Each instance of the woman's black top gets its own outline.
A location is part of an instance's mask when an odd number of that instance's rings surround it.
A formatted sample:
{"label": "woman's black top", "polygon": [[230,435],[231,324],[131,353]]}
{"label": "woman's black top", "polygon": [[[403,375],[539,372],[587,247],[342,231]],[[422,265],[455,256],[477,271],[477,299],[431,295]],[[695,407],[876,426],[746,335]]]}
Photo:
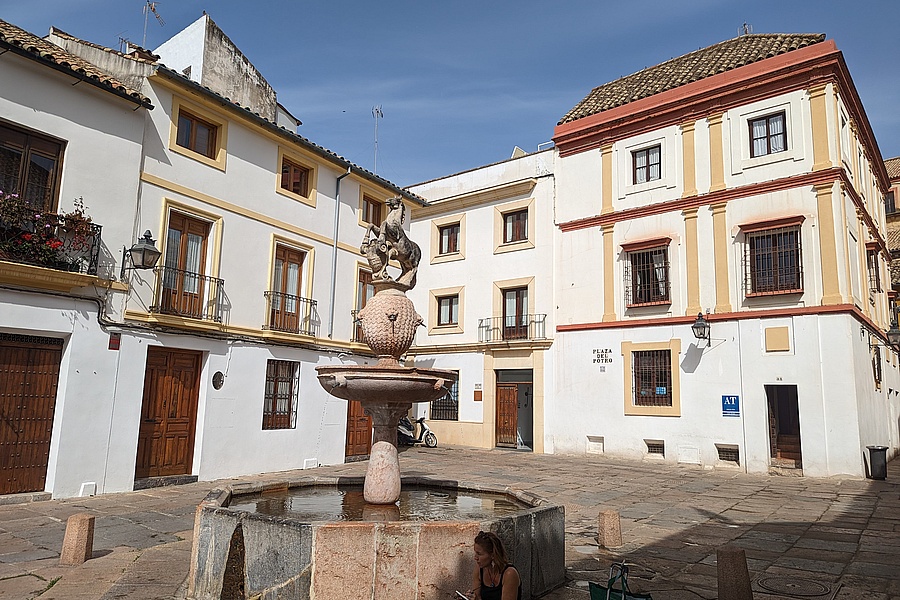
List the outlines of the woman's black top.
{"label": "woman's black top", "polygon": [[[500,573],[500,581],[497,586],[489,586],[484,581],[483,572],[483,568],[479,570],[479,573],[481,581],[481,600],[501,600],[502,596],[503,576],[507,568],[511,567],[508,563]],[[520,583],[517,595],[518,600],[521,600],[522,593]]]}

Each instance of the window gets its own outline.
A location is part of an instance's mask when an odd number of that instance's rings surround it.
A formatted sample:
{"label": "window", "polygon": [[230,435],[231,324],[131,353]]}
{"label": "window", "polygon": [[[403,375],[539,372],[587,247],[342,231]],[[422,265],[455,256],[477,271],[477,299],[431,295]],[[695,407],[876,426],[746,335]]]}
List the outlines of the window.
{"label": "window", "polygon": [[785,126],[785,112],[775,114],[755,119],[749,120],[751,151],[751,157],[763,156],[787,150],[787,136]]}
{"label": "window", "polygon": [[458,415],[459,403],[458,398],[459,380],[459,371],[455,371],[457,376],[446,395],[434,401],[430,405],[430,420],[438,420],[459,421]]}
{"label": "window", "polygon": [[637,350],[632,353],[633,392],[634,406],[673,407],[672,396],[671,350],[665,350],[651,350],[643,351]]}
{"label": "window", "polygon": [[625,300],[626,306],[633,306],[651,304],[670,303],[670,292],[668,250],[667,246],[660,246],[642,250],[628,252],[625,273]]}
{"label": "window", "polygon": [[803,290],[802,277],[800,225],[747,232],[747,238],[745,264],[745,287],[748,296],[757,295],[799,292]]}
{"label": "window", "polygon": [[457,325],[459,321],[459,295],[437,297],[438,310],[437,323],[438,326],[451,325]]}
{"label": "window", "polygon": [[297,402],[298,399],[300,363],[291,361],[277,360],[268,360],[266,375],[262,425],[262,430],[283,429],[292,429],[296,427]]}
{"label": "window", "polygon": [[877,248],[872,248],[867,250],[867,260],[868,278],[869,290],[873,293],[881,292],[880,272]]}
{"label": "window", "polygon": [[510,243],[524,241],[528,239],[528,209],[505,213],[503,216],[503,243]]}
{"label": "window", "polygon": [[439,254],[441,255],[459,252],[460,223],[455,223],[445,226],[439,227]]}
{"label": "window", "polygon": [[529,339],[528,287],[518,287],[503,290],[503,340],[525,339]]}
{"label": "window", "polygon": [[45,137],[39,134],[0,125],[0,190],[18,195],[29,202],[34,209],[40,211],[55,211],[58,198],[58,185],[61,162],[65,143]]}
{"label": "window", "polygon": [[178,120],[176,141],[177,145],[186,148],[211,159],[216,159],[216,146],[217,126],[182,109],[178,112]]}
{"label": "window", "polygon": [[896,212],[896,208],[894,192],[893,190],[886,193],[885,198],[885,213],[889,215]]}
{"label": "window", "polygon": [[211,278],[204,276],[208,234],[210,228],[209,223],[174,211],[170,216],[166,241],[164,265],[162,269],[162,293],[158,307],[161,312],[195,318],[205,318],[208,307],[205,294],[208,290],[211,298],[215,298],[216,289],[206,289],[208,283],[211,288],[216,284]]}
{"label": "window", "polygon": [[366,223],[374,225],[380,225],[382,221],[382,203],[368,196],[363,196],[363,211],[362,220]]}
{"label": "window", "polygon": [[877,389],[880,389],[882,381],[882,369],[881,346],[873,346],[871,359],[873,372],[873,378]]}
{"label": "window", "polygon": [[657,145],[652,147],[632,152],[633,166],[633,184],[639,184],[650,181],[661,179],[661,164],[660,160],[661,152],[661,146]]}
{"label": "window", "polygon": [[269,306],[269,315],[268,328],[274,330],[295,333],[313,334],[312,316],[315,303],[308,299],[301,297],[303,265],[307,254],[301,250],[279,244],[276,245],[272,286],[266,294]]}
{"label": "window", "polygon": [[365,342],[362,327],[357,316],[359,312],[364,308],[366,304],[374,295],[375,291],[371,272],[363,269],[359,269],[358,274],[357,287],[356,310],[351,312],[354,324],[351,342]]}
{"label": "window", "polygon": [[303,197],[308,197],[310,189],[309,183],[311,170],[292,161],[283,157],[281,168],[281,188]]}
{"label": "window", "polygon": [[740,457],[739,448],[737,445],[715,444],[719,461],[734,463],[740,465]]}
{"label": "window", "polygon": [[662,440],[648,440],[644,440],[647,450],[647,454],[654,455],[658,455],[665,456],[665,442]]}

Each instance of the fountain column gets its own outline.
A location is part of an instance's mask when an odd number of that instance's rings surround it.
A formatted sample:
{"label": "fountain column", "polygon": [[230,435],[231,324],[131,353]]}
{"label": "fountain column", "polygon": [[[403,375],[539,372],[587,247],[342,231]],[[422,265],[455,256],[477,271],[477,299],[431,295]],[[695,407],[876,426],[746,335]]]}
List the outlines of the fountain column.
{"label": "fountain column", "polygon": [[363,406],[366,414],[372,416],[373,426],[373,442],[366,474],[363,492],[366,501],[373,504],[392,504],[400,498],[400,472],[397,445],[397,428],[399,419],[407,413],[413,404],[385,405],[375,402],[364,402]]}

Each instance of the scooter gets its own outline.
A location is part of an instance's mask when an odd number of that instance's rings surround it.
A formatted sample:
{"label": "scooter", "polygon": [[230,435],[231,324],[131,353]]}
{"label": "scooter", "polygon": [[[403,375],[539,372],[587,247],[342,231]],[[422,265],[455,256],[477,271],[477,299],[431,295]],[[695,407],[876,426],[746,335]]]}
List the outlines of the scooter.
{"label": "scooter", "polygon": [[416,435],[416,428],[412,423],[407,416],[403,416],[398,423],[397,432],[398,444],[411,446],[424,443],[425,446],[431,448],[437,447],[438,443],[436,435],[430,429],[425,422],[425,417],[418,418],[415,422],[419,426],[418,431],[418,435]]}

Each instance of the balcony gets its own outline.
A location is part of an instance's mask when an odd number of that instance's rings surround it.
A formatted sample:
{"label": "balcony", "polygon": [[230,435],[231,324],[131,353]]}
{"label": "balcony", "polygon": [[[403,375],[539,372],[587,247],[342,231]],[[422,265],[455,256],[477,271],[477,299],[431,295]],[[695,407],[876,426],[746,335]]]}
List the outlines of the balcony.
{"label": "balcony", "polygon": [[501,317],[492,317],[479,320],[478,330],[479,342],[522,341],[541,340],[546,339],[545,332],[546,314],[524,314],[515,316]]}
{"label": "balcony", "polygon": [[351,311],[351,315],[353,326],[351,337],[351,342],[365,343],[365,341],[363,332],[358,314],[361,311],[357,310]]}
{"label": "balcony", "polygon": [[222,309],[224,293],[224,280],[191,272],[163,266],[156,268],[157,284],[154,303],[150,308],[151,313],[158,313],[215,322],[222,322]]}
{"label": "balcony", "polygon": [[267,291],[263,293],[266,299],[268,320],[265,328],[270,330],[289,333],[316,336],[316,300],[309,299],[274,291]]}
{"label": "balcony", "polygon": [[67,219],[64,215],[44,214],[16,225],[5,220],[4,215],[0,214],[0,260],[31,265],[67,272],[97,275],[101,243],[101,234],[102,226],[77,217]]}

